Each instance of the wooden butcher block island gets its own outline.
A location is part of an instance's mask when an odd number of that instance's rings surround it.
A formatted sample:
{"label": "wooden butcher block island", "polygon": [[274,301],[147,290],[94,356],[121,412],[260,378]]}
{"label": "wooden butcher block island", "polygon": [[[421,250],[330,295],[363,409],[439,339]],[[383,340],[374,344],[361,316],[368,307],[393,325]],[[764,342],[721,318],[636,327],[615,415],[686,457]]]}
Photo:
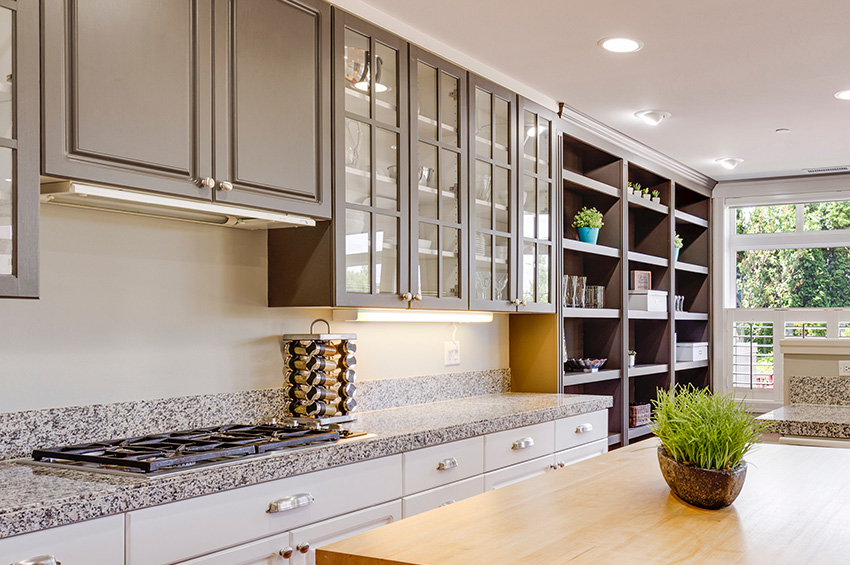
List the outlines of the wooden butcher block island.
{"label": "wooden butcher block island", "polygon": [[750,465],[742,493],[730,508],[712,511],[692,507],[673,496],[661,475],[657,461],[656,440],[648,440],[581,463],[421,514],[318,549],[318,565],[458,564],[627,564],[666,563],[827,564],[850,563],[850,449],[769,445],[760,445],[748,458]]}

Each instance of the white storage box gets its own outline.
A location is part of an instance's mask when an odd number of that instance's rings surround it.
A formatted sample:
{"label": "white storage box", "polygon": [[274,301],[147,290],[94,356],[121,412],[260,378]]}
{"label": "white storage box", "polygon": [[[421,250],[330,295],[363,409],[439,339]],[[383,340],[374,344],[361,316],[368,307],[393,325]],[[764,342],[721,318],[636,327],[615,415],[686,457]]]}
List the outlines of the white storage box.
{"label": "white storage box", "polygon": [[676,343],[676,361],[681,362],[700,361],[708,359],[708,342],[695,342],[693,343]]}
{"label": "white storage box", "polygon": [[633,310],[652,311],[668,311],[667,296],[667,291],[655,290],[629,290],[629,309]]}

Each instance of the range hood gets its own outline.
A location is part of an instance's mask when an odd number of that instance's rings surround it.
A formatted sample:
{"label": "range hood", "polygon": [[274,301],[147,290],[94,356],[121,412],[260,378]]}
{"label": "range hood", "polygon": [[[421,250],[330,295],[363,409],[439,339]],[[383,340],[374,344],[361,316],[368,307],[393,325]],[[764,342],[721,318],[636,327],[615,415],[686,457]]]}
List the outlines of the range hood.
{"label": "range hood", "polygon": [[307,217],[225,204],[191,200],[175,197],[151,194],[118,188],[96,186],[72,181],[45,183],[41,185],[41,202],[46,203],[85,208],[213,225],[251,230],[306,226],[316,226],[316,221]]}

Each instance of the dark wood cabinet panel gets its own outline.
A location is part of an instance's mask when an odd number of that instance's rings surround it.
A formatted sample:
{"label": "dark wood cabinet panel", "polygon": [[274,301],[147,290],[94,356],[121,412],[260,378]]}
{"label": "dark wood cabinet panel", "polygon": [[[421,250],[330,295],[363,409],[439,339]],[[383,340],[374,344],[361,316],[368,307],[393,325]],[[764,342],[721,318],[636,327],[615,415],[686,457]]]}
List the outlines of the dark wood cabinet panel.
{"label": "dark wood cabinet panel", "polygon": [[210,189],[200,187],[199,179],[211,175],[211,73],[209,48],[211,15],[210,3],[200,0],[84,0],[45,0],[43,14],[44,174],[206,199],[210,198]]}
{"label": "dark wood cabinet panel", "polygon": [[218,0],[215,4],[215,156],[217,188],[214,200],[330,218],[330,6],[319,0]]}
{"label": "dark wood cabinet panel", "polygon": [[39,97],[39,35],[37,2],[0,0],[0,38],[3,48],[12,51],[9,58],[10,68],[0,67],[5,83],[10,87],[4,90],[0,105],[0,297],[37,298],[39,289],[38,278],[38,249],[39,191],[38,163]]}

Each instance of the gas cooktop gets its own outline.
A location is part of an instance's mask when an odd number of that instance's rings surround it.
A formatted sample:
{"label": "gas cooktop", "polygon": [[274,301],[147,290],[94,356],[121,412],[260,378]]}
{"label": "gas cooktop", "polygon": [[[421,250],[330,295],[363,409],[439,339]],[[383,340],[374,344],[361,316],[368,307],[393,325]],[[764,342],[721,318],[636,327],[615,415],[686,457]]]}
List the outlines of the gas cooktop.
{"label": "gas cooktop", "polygon": [[367,436],[366,432],[353,432],[332,424],[319,428],[294,422],[285,422],[281,425],[227,425],[80,444],[76,445],[34,450],[32,454],[33,460],[23,462],[33,465],[149,477],[223,464],[255,457],[278,454],[284,451],[347,439]]}

